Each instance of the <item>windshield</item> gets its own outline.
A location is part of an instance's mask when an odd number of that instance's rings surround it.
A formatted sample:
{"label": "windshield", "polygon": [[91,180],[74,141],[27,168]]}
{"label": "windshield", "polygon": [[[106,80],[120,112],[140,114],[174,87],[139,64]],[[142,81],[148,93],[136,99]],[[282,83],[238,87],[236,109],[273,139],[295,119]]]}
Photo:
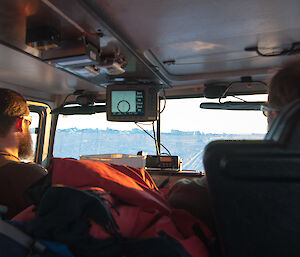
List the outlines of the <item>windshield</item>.
{"label": "windshield", "polygon": [[[230,140],[235,139],[263,139],[267,131],[267,118],[259,111],[247,111],[225,110],[208,110],[199,108],[200,103],[209,102],[218,102],[218,100],[204,99],[183,99],[179,100],[168,100],[165,111],[161,115],[161,140],[162,144],[167,145],[170,152],[174,155],[178,155],[183,159],[183,170],[197,170],[204,171],[202,160],[204,148],[211,141],[222,139]],[[244,96],[243,99],[249,101],[267,101],[267,95],[255,95],[251,96]],[[238,101],[232,97],[228,97],[223,101]]]}
{"label": "windshield", "polygon": [[[200,103],[207,102],[214,102],[210,99],[197,98],[195,99],[181,99],[167,100],[165,109],[161,114],[161,142],[165,148],[161,148],[162,154],[170,153],[181,157],[183,161],[183,170],[194,170],[203,171],[202,156],[205,145],[214,140],[221,139],[262,139],[267,131],[267,121],[260,111],[239,111],[217,110],[207,110],[199,108]],[[156,148],[154,140],[134,123],[126,122],[108,122],[104,113],[91,115],[74,115],[66,116],[60,115],[58,120],[54,148],[54,157],[67,157],[78,158],[82,155],[107,154],[121,153],[122,154],[137,154],[140,150],[147,154],[156,154]],[[256,95],[243,97],[246,101],[267,101],[267,95]],[[144,128],[149,134],[153,135],[153,127],[152,123],[138,123],[139,126]],[[237,101],[229,97],[224,100],[233,101]],[[161,102],[163,107],[164,101]]]}

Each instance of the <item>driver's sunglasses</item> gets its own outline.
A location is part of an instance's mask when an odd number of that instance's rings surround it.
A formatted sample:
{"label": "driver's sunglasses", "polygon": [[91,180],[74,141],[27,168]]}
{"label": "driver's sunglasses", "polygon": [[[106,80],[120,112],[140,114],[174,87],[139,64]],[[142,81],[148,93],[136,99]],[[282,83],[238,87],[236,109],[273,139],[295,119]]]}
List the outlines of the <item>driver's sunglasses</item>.
{"label": "driver's sunglasses", "polygon": [[28,121],[29,125],[31,125],[32,121],[32,117],[28,115],[29,116],[23,116],[19,117],[22,118],[27,121]]}
{"label": "driver's sunglasses", "polygon": [[276,108],[269,107],[267,104],[265,104],[261,105],[261,108],[260,108],[264,116],[268,117],[268,113],[271,111],[280,111],[280,109]]}

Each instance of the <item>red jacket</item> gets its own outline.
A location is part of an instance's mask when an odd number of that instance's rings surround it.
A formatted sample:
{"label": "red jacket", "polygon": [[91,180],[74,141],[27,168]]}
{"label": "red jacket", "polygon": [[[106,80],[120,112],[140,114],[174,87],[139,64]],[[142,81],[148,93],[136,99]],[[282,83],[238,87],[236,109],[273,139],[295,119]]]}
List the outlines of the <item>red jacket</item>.
{"label": "red jacket", "polygon": [[[157,237],[159,231],[163,231],[181,243],[192,256],[197,256],[201,257],[208,256],[208,250],[204,244],[194,233],[192,228],[195,223],[199,225],[206,236],[210,238],[210,233],[208,229],[194,217],[185,211],[181,210],[172,209],[157,188],[150,175],[143,169],[139,169],[123,166],[93,161],[89,161],[69,159],[60,159],[54,158],[52,164],[52,185],[63,185],[82,190],[92,190],[100,192],[106,191],[111,193],[105,196],[105,197],[112,202],[118,211],[111,207],[111,211],[120,229],[120,233],[125,237],[140,238]],[[105,239],[111,236],[101,227],[92,221],[91,222],[90,234],[98,239]],[[36,216],[31,207],[14,217],[14,220],[26,222]]]}

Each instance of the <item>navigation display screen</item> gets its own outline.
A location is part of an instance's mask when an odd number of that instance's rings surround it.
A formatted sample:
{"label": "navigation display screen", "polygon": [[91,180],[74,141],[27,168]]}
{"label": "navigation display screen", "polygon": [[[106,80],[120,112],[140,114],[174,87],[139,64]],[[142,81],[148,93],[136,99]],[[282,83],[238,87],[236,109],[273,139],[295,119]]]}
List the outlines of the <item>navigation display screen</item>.
{"label": "navigation display screen", "polygon": [[142,91],[112,91],[111,94],[111,114],[114,115],[143,115],[144,113],[144,92]]}

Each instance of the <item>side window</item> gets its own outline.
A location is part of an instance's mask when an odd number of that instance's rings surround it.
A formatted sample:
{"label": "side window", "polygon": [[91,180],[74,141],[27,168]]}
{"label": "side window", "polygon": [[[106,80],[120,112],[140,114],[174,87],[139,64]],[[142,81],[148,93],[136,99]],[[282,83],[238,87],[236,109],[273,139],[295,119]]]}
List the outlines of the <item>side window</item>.
{"label": "side window", "polygon": [[32,121],[30,125],[30,134],[32,141],[32,156],[29,157],[25,159],[22,159],[22,161],[27,162],[34,162],[36,158],[37,153],[38,135],[40,119],[40,114],[36,112],[32,111],[31,110],[30,114]]}
{"label": "side window", "polygon": [[32,149],[34,153],[31,160],[29,160],[33,162],[35,159],[36,154],[37,150],[37,143],[39,127],[40,119],[40,114],[36,112],[31,112],[30,116],[32,117],[32,122],[30,126],[30,132],[32,140]]}
{"label": "side window", "polygon": [[30,127],[30,134],[32,141],[32,150],[33,154],[30,158],[24,159],[21,161],[30,162],[35,162],[46,166],[47,162],[47,158],[49,154],[49,145],[51,125],[51,111],[50,107],[46,104],[37,102],[27,101],[30,111],[30,116],[32,117],[32,121]]}

